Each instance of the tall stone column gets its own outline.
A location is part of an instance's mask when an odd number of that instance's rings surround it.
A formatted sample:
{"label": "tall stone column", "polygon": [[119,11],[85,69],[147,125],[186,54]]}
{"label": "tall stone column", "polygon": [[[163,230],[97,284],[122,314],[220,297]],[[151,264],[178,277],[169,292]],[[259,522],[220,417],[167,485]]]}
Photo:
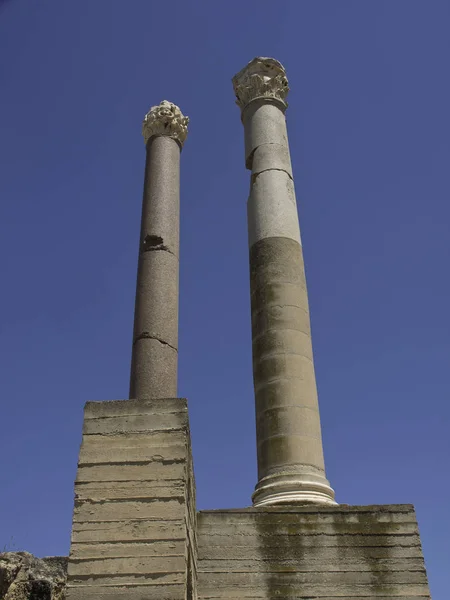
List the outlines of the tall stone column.
{"label": "tall stone column", "polygon": [[179,186],[180,152],[187,135],[188,118],[184,116],[176,105],[163,100],[160,105],[151,108],[143,121],[143,134],[146,145],[146,161],[137,280],[130,383],[130,399],[173,398],[177,397],[179,248]]}
{"label": "tall stone column", "polygon": [[271,58],[255,58],[233,78],[233,84],[245,131],[245,164],[252,174],[248,211],[253,363],[257,434],[258,480],[253,497],[254,506],[310,502],[334,504],[334,494],[325,475],[318,402],[314,369],[307,292],[297,209],[285,119],[286,99],[289,89],[285,71],[279,62]]}

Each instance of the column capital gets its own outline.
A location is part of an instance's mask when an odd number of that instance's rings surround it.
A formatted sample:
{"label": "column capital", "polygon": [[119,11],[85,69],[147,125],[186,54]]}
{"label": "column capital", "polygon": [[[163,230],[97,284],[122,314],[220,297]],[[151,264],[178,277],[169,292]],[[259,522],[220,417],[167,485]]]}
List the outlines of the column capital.
{"label": "column capital", "polygon": [[187,126],[189,122],[189,118],[183,115],[179,107],[173,103],[163,100],[160,104],[151,108],[144,118],[142,128],[142,133],[146,144],[151,137],[156,136],[165,136],[170,137],[177,141],[182,147],[186,139],[188,131]]}
{"label": "column capital", "polygon": [[232,81],[236,98],[236,104],[243,110],[252,100],[261,99],[276,101],[286,108],[287,106],[286,98],[289,91],[289,87],[285,69],[280,62],[272,58],[264,57],[256,57],[251,61],[238,73],[233,77]]}

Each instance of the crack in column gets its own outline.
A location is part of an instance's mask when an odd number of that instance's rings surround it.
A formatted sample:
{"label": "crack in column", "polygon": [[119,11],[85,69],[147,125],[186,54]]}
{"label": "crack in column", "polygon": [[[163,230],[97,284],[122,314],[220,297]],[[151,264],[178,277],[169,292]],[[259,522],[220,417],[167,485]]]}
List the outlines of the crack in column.
{"label": "crack in column", "polygon": [[177,348],[160,338],[147,332],[142,332],[141,334],[136,337],[133,343],[133,348],[136,343],[137,342],[144,339],[151,339],[157,341],[163,345],[165,345],[174,350],[178,352]]}
{"label": "crack in column", "polygon": [[269,171],[278,171],[284,173],[288,176],[291,181],[293,181],[293,178],[291,174],[285,169],[273,167],[272,167],[265,169],[258,172],[259,173],[253,174],[251,176],[251,186],[253,186],[256,180],[261,174],[266,172]]}

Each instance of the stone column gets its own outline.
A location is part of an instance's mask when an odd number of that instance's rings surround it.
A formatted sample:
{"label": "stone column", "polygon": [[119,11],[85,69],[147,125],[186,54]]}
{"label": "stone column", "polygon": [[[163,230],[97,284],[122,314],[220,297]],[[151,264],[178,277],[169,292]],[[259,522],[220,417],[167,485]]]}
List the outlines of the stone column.
{"label": "stone column", "polygon": [[146,162],[137,279],[130,385],[130,399],[173,398],[177,397],[179,248],[179,184],[180,152],[187,135],[188,118],[183,116],[179,108],[170,102],[163,101],[148,112],[143,121],[143,134],[146,145]]}
{"label": "stone column", "polygon": [[312,502],[334,504],[334,493],[325,476],[321,430],[312,349],[308,300],[296,202],[285,119],[286,99],[289,89],[285,71],[279,62],[271,58],[255,58],[233,78],[233,84],[245,131],[245,165],[252,172],[250,194],[248,201],[248,216],[254,385],[256,407],[258,480],[253,497],[254,506],[275,504]]}

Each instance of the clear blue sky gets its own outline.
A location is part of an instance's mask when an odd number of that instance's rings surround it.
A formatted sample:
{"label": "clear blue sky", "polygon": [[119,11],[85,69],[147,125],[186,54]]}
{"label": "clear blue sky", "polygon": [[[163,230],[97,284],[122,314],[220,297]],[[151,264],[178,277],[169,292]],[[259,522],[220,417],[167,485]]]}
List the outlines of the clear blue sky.
{"label": "clear blue sky", "polygon": [[151,2],[147,0],[12,0],[0,2],[0,262],[1,266],[0,323],[0,547],[7,545],[41,555],[68,554],[75,473],[85,401],[127,398],[137,251],[145,152],[140,130],[143,114],[162,99],[175,101],[192,120],[182,157],[181,269],[179,395],[189,398],[199,508],[248,506],[256,477],[247,254],[246,205],[249,177],[244,167],[243,132],[229,79],[255,55],[274,56],[286,66],[291,87],[288,122],[308,280],[315,355],[328,477],[341,504],[413,503],[416,507],[434,600],[447,600],[450,545],[449,498],[450,358],[450,174],[450,3],[445,0],[339,0]]}

